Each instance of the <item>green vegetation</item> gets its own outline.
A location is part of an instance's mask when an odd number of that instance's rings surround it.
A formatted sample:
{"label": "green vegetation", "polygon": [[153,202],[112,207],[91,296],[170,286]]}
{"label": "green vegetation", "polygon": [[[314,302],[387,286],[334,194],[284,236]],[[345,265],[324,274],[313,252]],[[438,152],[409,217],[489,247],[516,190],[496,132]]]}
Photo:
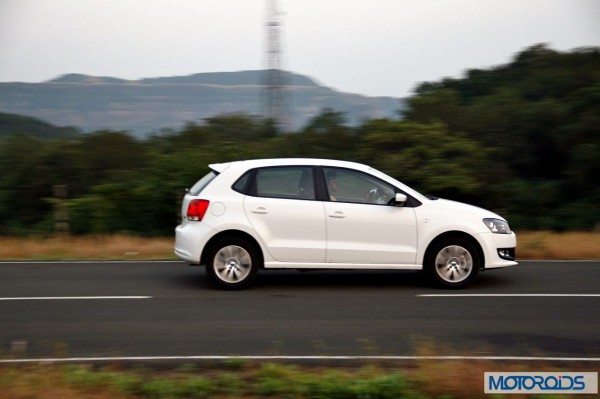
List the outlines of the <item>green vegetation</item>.
{"label": "green vegetation", "polygon": [[[142,141],[133,138],[125,132],[103,131],[65,136],[42,133],[25,118],[8,117],[23,123],[4,124],[0,144],[0,235],[51,234],[55,228],[55,217],[62,212],[67,214],[70,234],[103,234],[170,235],[179,218],[178,204],[185,190],[208,171],[207,164],[241,159],[276,157],[319,157],[359,161],[384,171],[424,193],[472,203],[496,211],[509,219],[514,230],[596,230],[600,223],[600,48],[558,52],[539,44],[522,52],[509,64],[486,70],[471,70],[462,78],[422,84],[408,103],[408,108],[402,119],[366,120],[360,126],[349,127],[343,114],[327,108],[300,131],[281,136],[269,121],[246,115],[223,115],[206,119],[203,124],[191,124],[178,131],[168,131]],[[54,189],[56,185],[67,186],[66,199],[56,200]],[[6,135],[7,125],[16,134]]]}
{"label": "green vegetation", "polygon": [[159,372],[148,369],[144,371],[136,370],[115,371],[78,366],[39,367],[33,366],[26,370],[4,367],[0,369],[0,387],[11,397],[24,397],[33,398],[41,396],[43,390],[54,390],[62,393],[62,397],[87,397],[92,394],[97,398],[125,398],[138,397],[159,399],[164,398],[240,398],[249,397],[284,398],[313,398],[342,399],[365,398],[377,399],[396,398],[427,398],[432,397],[418,392],[404,374],[397,372],[389,372],[373,367],[364,367],[356,371],[328,369],[302,369],[298,367],[271,363],[258,366],[243,365],[242,369],[230,370],[225,369],[197,370],[171,370]]}
{"label": "green vegetation", "polygon": [[[159,365],[155,367],[127,366],[117,363],[105,366],[79,365],[58,365],[46,364],[19,366],[3,365],[0,369],[0,387],[4,397],[29,399],[64,398],[124,399],[143,398],[166,399],[189,398],[244,398],[347,399],[428,399],[481,398],[484,390],[484,372],[492,370],[522,371],[561,371],[565,366],[546,364],[521,364],[517,365],[497,364],[487,361],[446,361],[422,360],[405,364],[348,364],[344,366],[308,365],[289,365],[277,363],[254,363],[242,362],[233,369],[225,364],[190,364],[178,366]],[[577,365],[578,370],[595,371],[591,365]],[[573,398],[581,395],[566,394],[551,396],[555,398]],[[549,395],[527,395],[532,398],[545,398]]]}
{"label": "green vegetation", "polygon": [[489,194],[494,206],[503,206],[514,225],[532,229],[587,229],[598,223],[600,199],[600,126],[600,48],[579,49],[569,53],[556,52],[543,45],[536,45],[517,55],[513,63],[488,70],[469,70],[464,79],[447,79],[440,82],[422,84],[417,90],[417,95],[410,99],[406,118],[421,123],[441,122],[454,134],[463,134],[477,141],[486,151]]}

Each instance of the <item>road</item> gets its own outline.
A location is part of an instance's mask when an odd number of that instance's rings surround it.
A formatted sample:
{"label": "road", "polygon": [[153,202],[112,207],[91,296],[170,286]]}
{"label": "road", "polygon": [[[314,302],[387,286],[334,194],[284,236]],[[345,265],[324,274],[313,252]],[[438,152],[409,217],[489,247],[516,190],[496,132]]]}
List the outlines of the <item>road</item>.
{"label": "road", "polygon": [[[286,356],[400,356],[416,354],[494,356],[532,356],[600,358],[600,262],[523,262],[520,266],[482,273],[469,289],[453,291],[432,288],[415,272],[314,272],[280,271],[262,272],[249,290],[235,292],[217,291],[209,286],[203,267],[189,267],[181,262],[0,263],[0,358],[98,357],[107,356],[250,356],[263,355]],[[434,351],[425,352],[434,342]]]}

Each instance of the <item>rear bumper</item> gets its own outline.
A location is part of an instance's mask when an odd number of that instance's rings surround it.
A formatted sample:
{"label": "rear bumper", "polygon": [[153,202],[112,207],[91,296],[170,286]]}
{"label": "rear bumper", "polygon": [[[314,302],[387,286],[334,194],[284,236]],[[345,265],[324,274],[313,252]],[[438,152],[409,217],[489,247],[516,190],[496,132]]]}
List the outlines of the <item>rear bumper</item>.
{"label": "rear bumper", "polygon": [[201,222],[186,222],[188,223],[177,226],[175,230],[175,245],[174,252],[177,257],[191,264],[200,264],[202,253],[206,244],[217,232],[216,230]]}

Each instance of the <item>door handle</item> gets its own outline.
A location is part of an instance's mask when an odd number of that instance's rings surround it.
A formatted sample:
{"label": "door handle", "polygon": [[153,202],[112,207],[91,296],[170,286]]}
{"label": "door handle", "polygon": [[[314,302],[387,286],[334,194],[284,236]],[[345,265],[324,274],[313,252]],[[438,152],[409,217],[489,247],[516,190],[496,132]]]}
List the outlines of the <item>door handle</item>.
{"label": "door handle", "polygon": [[345,214],[344,213],[340,211],[336,211],[328,215],[329,217],[334,218],[339,218],[337,219],[345,218]]}
{"label": "door handle", "polygon": [[259,214],[267,214],[268,212],[266,208],[262,207],[258,207],[251,211],[252,213]]}

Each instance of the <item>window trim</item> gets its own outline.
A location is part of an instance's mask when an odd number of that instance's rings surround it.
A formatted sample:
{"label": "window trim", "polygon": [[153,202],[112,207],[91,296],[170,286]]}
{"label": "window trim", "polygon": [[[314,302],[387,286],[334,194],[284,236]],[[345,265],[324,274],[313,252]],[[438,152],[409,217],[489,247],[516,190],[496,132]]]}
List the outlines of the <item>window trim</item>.
{"label": "window trim", "polygon": [[[288,200],[319,201],[318,196],[317,171],[314,165],[280,165],[276,166],[272,166],[260,167],[248,170],[239,178],[235,182],[232,186],[233,190],[242,194],[258,198],[264,198]],[[260,171],[271,170],[275,169],[310,169],[312,176],[313,189],[315,193],[314,198],[289,197],[287,196],[273,196],[259,195],[257,185],[257,177]],[[251,174],[242,191],[235,188],[239,181],[244,178],[247,174]]]}
{"label": "window trim", "polygon": [[[378,177],[363,171],[349,168],[334,166],[310,165],[301,164],[297,165],[283,165],[260,167],[254,168],[247,171],[231,185],[231,189],[242,194],[258,198],[266,198],[288,200],[319,201],[324,202],[333,202],[329,198],[324,169],[333,169],[344,170],[365,175],[379,182],[383,185],[387,185],[394,188],[394,193],[400,193],[407,196],[407,200],[402,207],[409,208],[415,208],[421,206],[421,202],[396,186]],[[308,168],[312,170],[314,190],[315,190],[315,198],[311,199],[307,198],[288,198],[259,196],[257,192],[256,179],[259,170],[266,169],[289,168],[293,167],[302,168]],[[354,202],[337,201],[337,202],[347,204],[385,206],[396,206],[394,203],[382,204],[362,203]],[[243,189],[239,190],[235,188],[239,181],[250,173],[250,175]]]}

